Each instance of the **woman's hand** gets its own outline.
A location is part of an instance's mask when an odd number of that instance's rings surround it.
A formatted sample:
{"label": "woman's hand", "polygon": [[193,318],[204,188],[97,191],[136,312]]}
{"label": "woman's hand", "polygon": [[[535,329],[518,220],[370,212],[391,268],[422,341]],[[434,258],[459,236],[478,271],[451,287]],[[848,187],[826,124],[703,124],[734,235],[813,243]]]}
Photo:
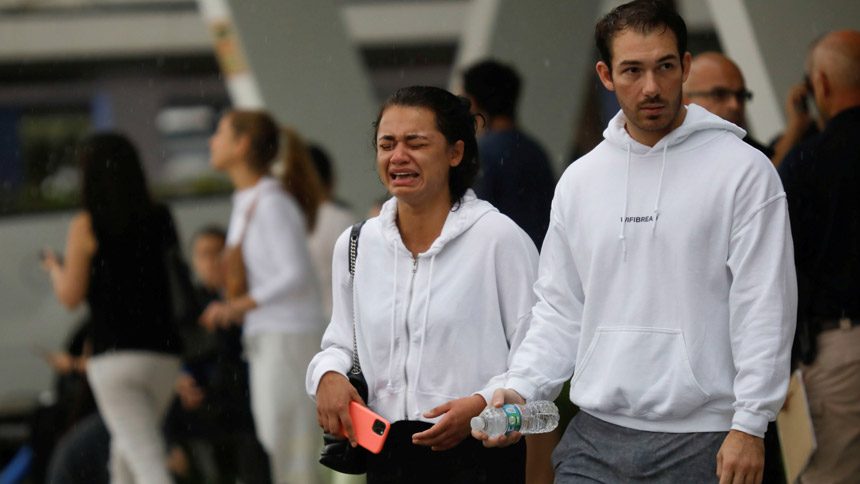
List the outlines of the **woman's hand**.
{"label": "woman's hand", "polygon": [[42,355],[44,360],[56,371],[61,374],[67,375],[75,371],[76,366],[75,363],[75,357],[66,352],[49,352]]}
{"label": "woman's hand", "polygon": [[56,268],[60,268],[62,267],[57,258],[53,248],[47,247],[41,250],[41,265],[44,270],[49,273]]}
{"label": "woman's hand", "polygon": [[81,212],[72,219],[67,237],[65,262],[61,263],[52,249],[46,248],[43,253],[42,265],[49,273],[54,290],[60,302],[69,309],[75,308],[85,299],[88,289],[92,258],[96,251],[98,245],[92,229],[90,215],[85,212]]}
{"label": "woman's hand", "polygon": [[352,447],[358,446],[349,412],[350,401],[355,401],[361,404],[366,405],[355,388],[344,375],[331,371],[324,374],[319,383],[316,393],[318,422],[325,432],[338,437],[342,435],[342,428],[346,433]]}
{"label": "woman's hand", "polygon": [[454,447],[464,440],[471,433],[470,420],[481,413],[486,406],[485,400],[479,395],[472,396],[450,401],[425,413],[424,418],[434,418],[444,415],[437,423],[427,430],[413,435],[413,444],[428,446],[433,450],[438,451],[447,450]]}

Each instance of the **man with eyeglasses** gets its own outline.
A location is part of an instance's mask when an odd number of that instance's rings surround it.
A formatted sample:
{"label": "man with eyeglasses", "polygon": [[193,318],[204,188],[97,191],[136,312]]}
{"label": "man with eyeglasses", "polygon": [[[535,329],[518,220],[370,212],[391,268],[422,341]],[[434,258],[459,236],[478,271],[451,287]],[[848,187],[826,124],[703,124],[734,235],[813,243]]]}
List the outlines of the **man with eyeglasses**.
{"label": "man with eyeglasses", "polygon": [[[747,102],[751,100],[753,95],[746,87],[742,73],[735,63],[721,53],[715,52],[705,52],[695,56],[692,60],[689,76],[683,86],[683,95],[684,105],[694,103],[746,130],[745,107]],[[774,152],[747,134],[743,140],[763,153],[770,159]]]}

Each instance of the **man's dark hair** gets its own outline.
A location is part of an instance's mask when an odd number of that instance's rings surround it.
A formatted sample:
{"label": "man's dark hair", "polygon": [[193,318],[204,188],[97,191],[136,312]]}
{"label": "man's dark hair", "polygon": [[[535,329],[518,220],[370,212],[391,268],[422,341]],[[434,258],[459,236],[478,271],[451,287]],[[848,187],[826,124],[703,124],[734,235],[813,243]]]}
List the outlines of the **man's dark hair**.
{"label": "man's dark hair", "polygon": [[612,54],[611,45],[613,38],[627,29],[631,29],[642,34],[648,34],[659,29],[672,31],[676,38],[680,58],[682,59],[687,50],[687,32],[686,25],[683,19],[666,0],[635,0],[614,9],[597,23],[595,31],[595,39],[602,61],[608,66],[611,74],[612,68]]}
{"label": "man's dark hair", "polygon": [[392,106],[401,106],[425,108],[435,115],[436,127],[443,135],[449,145],[453,145],[458,141],[463,141],[464,145],[463,157],[459,165],[449,168],[449,186],[452,205],[457,206],[467,190],[471,187],[479,170],[478,151],[476,137],[476,117],[470,111],[471,104],[469,100],[436,87],[422,86],[412,86],[399,89],[387,99],[380,109],[374,127],[373,141],[375,150],[379,124],[385,111]]}
{"label": "man's dark hair", "polygon": [[502,116],[514,118],[521,85],[521,80],[519,76],[511,67],[492,60],[487,60],[475,64],[463,72],[463,90],[474,99],[478,108],[486,112],[489,117]]}

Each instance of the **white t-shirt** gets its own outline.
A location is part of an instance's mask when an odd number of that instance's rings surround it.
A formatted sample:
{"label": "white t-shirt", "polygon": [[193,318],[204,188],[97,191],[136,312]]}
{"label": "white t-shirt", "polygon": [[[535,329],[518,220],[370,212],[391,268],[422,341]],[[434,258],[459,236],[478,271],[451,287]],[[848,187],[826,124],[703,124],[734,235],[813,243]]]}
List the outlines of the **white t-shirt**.
{"label": "white t-shirt", "polygon": [[313,232],[309,235],[308,242],[313,265],[320,283],[325,318],[330,317],[332,308],[332,263],[338,263],[347,264],[347,253],[333,259],[335,243],[344,230],[354,224],[357,220],[351,211],[329,200],[322,203],[318,209],[316,225]]}
{"label": "white t-shirt", "polygon": [[[265,332],[293,333],[311,331],[320,331],[324,326],[319,287],[310,259],[303,216],[295,200],[272,177],[264,177],[253,187],[236,192],[233,196],[233,205],[226,244],[232,247],[242,242],[242,253],[247,275],[250,296],[257,302],[258,306],[245,315],[244,334],[249,335]],[[248,223],[249,208],[256,200],[256,205]]]}

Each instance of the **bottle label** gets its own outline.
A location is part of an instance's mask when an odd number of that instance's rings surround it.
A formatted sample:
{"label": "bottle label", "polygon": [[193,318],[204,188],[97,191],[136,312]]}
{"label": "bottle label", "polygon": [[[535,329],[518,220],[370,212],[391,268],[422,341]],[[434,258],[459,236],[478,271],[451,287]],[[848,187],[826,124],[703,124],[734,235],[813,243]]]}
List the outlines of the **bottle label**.
{"label": "bottle label", "polygon": [[514,431],[520,431],[522,424],[522,418],[521,414],[519,410],[515,405],[510,404],[506,404],[501,407],[505,412],[507,419],[507,430],[505,433],[506,435]]}

